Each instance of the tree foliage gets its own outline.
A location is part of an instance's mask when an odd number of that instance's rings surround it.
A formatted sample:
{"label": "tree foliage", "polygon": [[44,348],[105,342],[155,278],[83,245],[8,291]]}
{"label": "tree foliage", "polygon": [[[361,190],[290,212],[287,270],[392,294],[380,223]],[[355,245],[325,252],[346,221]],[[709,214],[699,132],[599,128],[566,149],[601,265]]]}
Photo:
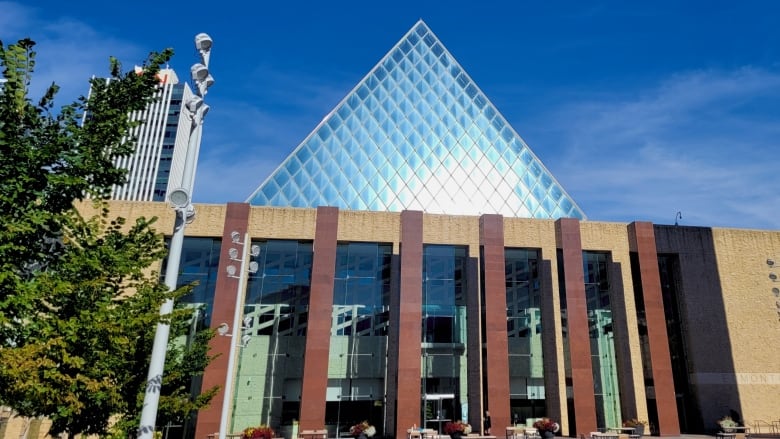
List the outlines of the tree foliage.
{"label": "tree foliage", "polygon": [[[53,112],[58,87],[53,83],[36,104],[27,95],[35,66],[34,42],[26,39],[6,46],[0,41],[0,65],[5,82],[0,82],[0,224],[0,342],[0,405],[10,406],[21,416],[46,416],[52,420],[51,434],[106,434],[112,416],[129,425],[140,412],[154,330],[159,319],[159,308],[164,299],[187,293],[187,288],[171,293],[150,267],[160,261],[165,253],[162,236],[153,230],[154,219],[139,218],[133,225],[111,216],[105,199],[113,186],[123,184],[127,172],[113,165],[115,158],[132,153],[136,141],[127,135],[135,124],[128,115],[144,108],[154,97],[159,67],[172,57],[172,49],[150,53],[140,72],[122,72],[121,64],[111,58],[109,78],[91,79],[91,94]],[[160,416],[180,420],[207,402],[214,390],[194,399],[189,396],[189,379],[202,371],[209,359],[205,345],[212,334],[207,331],[188,347],[173,348],[160,404]],[[177,328],[188,323],[193,309],[178,309],[169,319]],[[97,208],[94,214],[81,215],[73,204],[89,197]]]}

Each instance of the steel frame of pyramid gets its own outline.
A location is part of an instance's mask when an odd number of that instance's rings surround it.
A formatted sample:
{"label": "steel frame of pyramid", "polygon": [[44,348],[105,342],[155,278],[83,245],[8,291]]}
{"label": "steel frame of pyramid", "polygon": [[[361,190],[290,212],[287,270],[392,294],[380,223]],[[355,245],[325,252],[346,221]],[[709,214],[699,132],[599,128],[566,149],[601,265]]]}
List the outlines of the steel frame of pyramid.
{"label": "steel frame of pyramid", "polygon": [[347,95],[256,190],[247,200],[249,204],[284,207],[306,207],[333,206],[348,210],[396,211],[419,210],[430,213],[473,215],[495,213],[511,217],[544,218],[555,219],[563,217],[586,219],[583,212],[422,20],[412,28]]}

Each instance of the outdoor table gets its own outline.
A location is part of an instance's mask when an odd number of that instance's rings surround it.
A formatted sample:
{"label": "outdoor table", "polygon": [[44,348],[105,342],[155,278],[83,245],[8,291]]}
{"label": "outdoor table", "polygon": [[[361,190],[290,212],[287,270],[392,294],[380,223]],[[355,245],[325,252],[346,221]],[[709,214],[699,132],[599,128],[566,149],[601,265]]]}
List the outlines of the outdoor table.
{"label": "outdoor table", "polygon": [[506,428],[506,439],[519,439],[521,435],[524,435],[524,431],[527,427],[510,426]]}
{"label": "outdoor table", "polygon": [[298,435],[300,439],[327,439],[328,434],[326,429],[322,429],[318,430],[304,430],[300,431]]}

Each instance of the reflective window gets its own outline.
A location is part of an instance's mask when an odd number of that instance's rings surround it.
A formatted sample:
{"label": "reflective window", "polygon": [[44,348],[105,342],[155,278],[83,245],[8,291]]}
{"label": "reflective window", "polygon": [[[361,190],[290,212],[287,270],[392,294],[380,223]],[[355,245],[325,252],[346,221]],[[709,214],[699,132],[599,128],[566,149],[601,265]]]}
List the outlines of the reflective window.
{"label": "reflective window", "polygon": [[461,419],[468,412],[467,387],[464,379],[467,368],[465,344],[467,339],[466,310],[466,300],[467,270],[468,256],[466,247],[442,245],[425,245],[423,249],[422,316],[422,375],[421,392],[423,396],[422,416],[428,428],[437,428],[437,419]]}
{"label": "reflective window", "polygon": [[290,431],[294,420],[298,417],[302,384],[303,362],[309,303],[312,259],[312,243],[290,240],[269,240],[251,243],[258,248],[258,256],[247,256],[258,265],[256,272],[249,274],[248,278],[241,334],[238,372],[236,380],[235,408],[232,412],[233,420],[231,431],[239,431],[246,427],[261,424],[271,425],[277,432]]}
{"label": "reflective window", "polygon": [[423,338],[425,342],[442,343],[465,343],[464,335],[456,325],[457,311],[458,307],[465,307],[465,298],[463,292],[465,277],[466,251],[465,247],[429,245],[425,247],[423,265],[424,274],[423,281]]}
{"label": "reflective window", "polygon": [[384,424],[381,410],[376,409],[375,401],[381,401],[384,395],[389,314],[389,289],[391,277],[392,245],[376,243],[338,243],[336,254],[331,335],[328,369],[328,385],[326,397],[326,426],[335,431],[346,431],[351,426],[367,419],[380,430]]}
{"label": "reflective window", "polygon": [[332,330],[333,335],[387,335],[391,254],[392,256],[392,246],[388,244],[366,243],[345,243],[338,245],[337,250],[333,303],[334,307],[334,320]]}
{"label": "reflective window", "polygon": [[258,335],[273,335],[280,331],[282,335],[305,335],[308,311],[312,257],[312,244],[308,242],[277,240],[258,242],[260,253],[255,259],[258,264],[258,272],[249,274],[245,304],[245,315],[257,319],[258,326],[252,329]]}
{"label": "reflective window", "polygon": [[543,373],[541,304],[541,282],[539,266],[539,251],[535,249],[507,248],[505,252],[505,274],[507,321],[507,330],[509,354],[510,393],[512,419],[519,419],[524,423],[526,419],[537,418],[545,415],[545,391]]}
{"label": "reflective window", "polygon": [[[177,286],[194,285],[192,291],[178,300],[179,303],[203,306],[204,323],[209,326],[211,318],[211,312],[213,308],[219,261],[219,257],[221,249],[221,238],[207,238],[185,237],[183,241]],[[161,274],[163,280],[167,267],[167,257],[163,262]]]}
{"label": "reflective window", "polygon": [[596,399],[597,425],[619,425],[621,420],[620,407],[620,393],[618,383],[614,341],[614,330],[610,298],[610,289],[609,274],[610,258],[608,253],[584,251],[583,258],[586,298],[594,384],[594,392]]}

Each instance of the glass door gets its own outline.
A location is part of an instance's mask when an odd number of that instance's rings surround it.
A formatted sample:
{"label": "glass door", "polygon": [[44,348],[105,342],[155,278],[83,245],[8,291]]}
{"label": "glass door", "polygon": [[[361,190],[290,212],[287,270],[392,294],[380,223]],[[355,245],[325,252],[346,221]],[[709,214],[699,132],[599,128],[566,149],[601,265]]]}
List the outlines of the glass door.
{"label": "glass door", "polygon": [[439,434],[443,434],[443,429],[445,424],[454,420],[454,394],[426,394],[423,401],[424,413],[424,419],[425,423],[424,428],[436,430]]}

